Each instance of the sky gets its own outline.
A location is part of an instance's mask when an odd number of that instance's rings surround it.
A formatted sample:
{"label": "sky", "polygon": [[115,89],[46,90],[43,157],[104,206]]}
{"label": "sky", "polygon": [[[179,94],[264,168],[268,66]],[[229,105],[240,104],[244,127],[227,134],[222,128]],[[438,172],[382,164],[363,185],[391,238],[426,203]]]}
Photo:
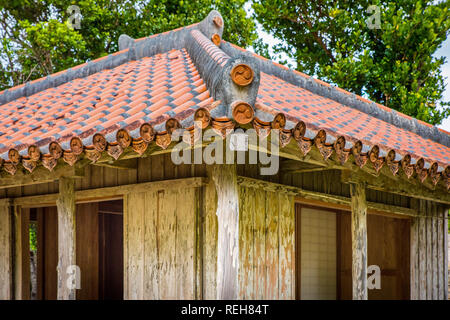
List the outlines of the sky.
{"label": "sky", "polygon": [[[450,101],[450,37],[448,37],[439,50],[437,50],[434,56],[439,57],[443,56],[446,57],[446,63],[442,67],[442,73],[445,79],[446,89],[444,93],[443,100],[446,101]],[[264,31],[263,31],[261,26],[257,22],[257,30],[259,37],[263,39],[264,42],[269,44],[270,47],[280,42],[280,41]],[[441,125],[438,125],[438,127],[450,132],[450,117],[443,121]],[[286,55],[282,55],[282,59],[286,60],[295,66],[295,62],[291,59],[289,59]],[[251,15],[252,9],[247,2],[246,8],[248,15]],[[248,49],[251,51],[254,49],[250,48]]]}

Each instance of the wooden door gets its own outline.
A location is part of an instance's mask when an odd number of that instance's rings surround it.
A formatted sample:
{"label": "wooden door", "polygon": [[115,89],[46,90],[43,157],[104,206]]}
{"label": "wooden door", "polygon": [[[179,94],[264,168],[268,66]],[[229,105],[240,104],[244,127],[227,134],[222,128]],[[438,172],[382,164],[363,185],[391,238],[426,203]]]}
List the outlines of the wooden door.
{"label": "wooden door", "polygon": [[109,201],[92,203],[78,204],[76,221],[77,229],[76,236],[77,240],[76,253],[77,264],[80,268],[81,274],[81,289],[77,290],[77,300],[84,300],[111,299],[123,299],[123,209],[122,200],[118,201]]}
{"label": "wooden door", "polygon": [[76,260],[81,272],[81,289],[75,291],[77,300],[97,300],[99,296],[99,276],[99,240],[98,236],[99,232],[98,203],[86,203],[82,204],[77,204],[76,221]]}
{"label": "wooden door", "polygon": [[[409,299],[410,281],[410,264],[409,260],[410,252],[409,241],[410,237],[409,232],[410,228],[408,219],[401,219],[388,217],[377,215],[368,215],[367,220],[368,254],[368,266],[373,265],[379,266],[381,271],[381,289],[372,289],[368,291],[368,298],[382,300]],[[342,213],[340,216],[339,230],[340,238],[340,295],[342,299],[352,299],[352,284],[351,265],[352,261],[351,242],[351,218],[350,213]]]}
{"label": "wooden door", "polygon": [[124,202],[125,264],[125,298],[138,300],[147,299],[155,300],[176,299],[193,299],[198,298],[197,283],[199,283],[198,266],[198,219],[199,213],[196,188],[179,188],[181,189],[157,190],[128,194]]}
{"label": "wooden door", "polygon": [[123,200],[117,201],[103,202],[99,204],[99,289],[99,299],[108,300],[119,300],[123,299]]}

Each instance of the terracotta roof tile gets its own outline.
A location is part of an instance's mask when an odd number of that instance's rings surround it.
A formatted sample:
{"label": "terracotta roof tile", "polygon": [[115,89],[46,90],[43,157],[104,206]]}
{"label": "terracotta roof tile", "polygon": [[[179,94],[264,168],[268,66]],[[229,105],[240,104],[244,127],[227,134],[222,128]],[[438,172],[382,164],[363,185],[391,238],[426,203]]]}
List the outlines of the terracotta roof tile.
{"label": "terracotta roof tile", "polygon": [[360,140],[371,145],[377,144],[386,149],[392,149],[402,154],[410,153],[416,156],[445,164],[449,164],[450,154],[450,148],[424,138],[416,134],[383,121],[364,113],[329,99],[312,93],[307,90],[288,83],[274,76],[262,73],[257,103],[259,107],[263,106],[264,110],[272,109],[278,112],[283,112],[318,129],[325,129],[354,140]]}
{"label": "terracotta roof tile", "polygon": [[[206,88],[186,50],[181,49],[129,62],[109,70],[103,70],[85,78],[76,79],[55,88],[50,88],[28,97],[23,97],[3,105],[0,114],[1,133],[0,138],[0,152],[4,153],[13,145],[21,145],[23,149],[42,140],[66,136],[64,141],[77,134],[75,132],[86,132],[95,127],[102,127],[105,131],[119,122],[130,124],[145,117],[150,121],[164,115],[171,110],[177,113],[192,107],[210,98],[209,92]],[[21,119],[26,118],[24,125],[11,125]],[[175,60],[168,56],[176,52]]]}

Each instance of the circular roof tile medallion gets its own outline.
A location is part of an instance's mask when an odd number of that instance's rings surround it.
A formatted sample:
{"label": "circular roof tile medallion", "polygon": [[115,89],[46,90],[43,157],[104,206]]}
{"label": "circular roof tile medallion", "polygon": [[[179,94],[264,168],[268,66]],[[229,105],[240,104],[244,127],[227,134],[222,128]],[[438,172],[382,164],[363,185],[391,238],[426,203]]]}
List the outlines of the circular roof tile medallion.
{"label": "circular roof tile medallion", "polygon": [[102,152],[106,150],[107,142],[105,138],[102,134],[96,133],[93,138],[93,143],[94,147],[97,151]]}
{"label": "circular roof tile medallion", "polygon": [[221,40],[220,35],[216,33],[212,35],[211,40],[216,46],[220,46]]}
{"label": "circular roof tile medallion", "polygon": [[395,150],[390,149],[386,157],[386,161],[387,163],[391,163],[395,161],[395,159],[396,155]]}
{"label": "circular roof tile medallion", "polygon": [[251,122],[253,120],[254,116],[254,111],[252,107],[247,103],[242,101],[237,101],[232,104],[232,113],[234,120],[240,124],[247,124]]}
{"label": "circular roof tile medallion", "polygon": [[32,145],[28,147],[28,154],[31,160],[33,161],[37,161],[39,160],[41,155],[40,151],[38,147],[34,145]]}
{"label": "circular roof tile medallion", "polygon": [[240,86],[246,86],[250,84],[253,81],[254,75],[252,68],[246,64],[239,64],[235,66],[234,66],[231,71],[231,77],[234,83]]}
{"label": "circular roof tile medallion", "polygon": [[169,118],[166,122],[165,126],[168,134],[171,135],[176,130],[181,128],[179,121],[173,118]]}
{"label": "circular roof tile medallion", "polygon": [[77,137],[73,137],[70,142],[70,146],[72,151],[75,155],[78,155],[82,153],[83,151],[83,145],[81,139]]}
{"label": "circular roof tile medallion", "polygon": [[376,145],[374,145],[370,151],[369,154],[369,158],[371,162],[374,162],[378,160],[379,154],[379,147]]}
{"label": "circular roof tile medallion", "polygon": [[293,130],[293,136],[296,141],[300,141],[304,135],[306,131],[306,126],[304,122],[303,121],[299,121],[296,125],[294,129]]}
{"label": "circular roof tile medallion", "polygon": [[272,130],[273,129],[282,129],[285,127],[286,121],[286,116],[282,113],[278,113],[274,118],[274,119],[271,123]]}
{"label": "circular roof tile medallion", "polygon": [[340,152],[344,151],[346,142],[345,137],[341,136],[339,136],[336,141],[334,145],[335,151],[339,153]]}
{"label": "circular roof tile medallion", "polygon": [[326,132],[322,129],[323,130],[319,130],[314,140],[317,146],[323,146],[325,144],[326,140]]}
{"label": "circular roof tile medallion", "polygon": [[209,126],[211,119],[211,117],[209,111],[205,108],[201,107],[195,111],[194,117],[194,121],[196,122],[200,122],[201,124],[201,129],[205,129]]}
{"label": "circular roof tile medallion", "polygon": [[446,178],[450,178],[450,165],[448,167],[447,165],[444,171],[444,174]]}
{"label": "circular roof tile medallion", "polygon": [[359,156],[362,150],[362,142],[358,140],[353,146],[352,149],[352,154],[355,156]]}
{"label": "circular roof tile medallion", "polygon": [[215,16],[213,19],[214,24],[218,27],[221,28],[223,27],[223,21],[221,17],[219,16]]}
{"label": "circular roof tile medallion", "polygon": [[131,138],[128,132],[124,129],[119,129],[121,130],[118,130],[116,135],[116,139],[119,145],[124,149],[125,149],[130,146],[131,142]]}
{"label": "circular roof tile medallion", "polygon": [[144,141],[148,143],[154,140],[156,134],[154,129],[150,124],[146,123],[145,123],[141,125],[140,130],[140,135]]}
{"label": "circular roof tile medallion", "polygon": [[12,164],[17,165],[20,161],[20,157],[19,152],[15,149],[10,149],[8,152],[8,157]]}
{"label": "circular roof tile medallion", "polygon": [[58,143],[53,141],[53,142],[50,143],[49,148],[49,152],[51,156],[55,159],[59,159],[63,155],[63,151],[61,147]]}

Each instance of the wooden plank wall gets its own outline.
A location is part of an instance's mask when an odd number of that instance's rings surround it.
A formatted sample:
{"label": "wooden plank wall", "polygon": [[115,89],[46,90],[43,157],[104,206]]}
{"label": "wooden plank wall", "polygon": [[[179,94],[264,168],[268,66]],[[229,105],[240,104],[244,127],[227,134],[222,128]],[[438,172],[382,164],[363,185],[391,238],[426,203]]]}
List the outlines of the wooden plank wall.
{"label": "wooden plank wall", "polygon": [[448,246],[446,239],[448,218],[447,219],[448,210],[442,205],[433,202],[422,200],[417,200],[414,206],[418,211],[420,217],[413,219],[411,226],[411,259],[414,263],[411,266],[412,270],[411,277],[411,299],[428,300],[437,300],[448,299],[448,262],[446,261]]}
{"label": "wooden plank wall", "polygon": [[129,194],[124,201],[124,233],[126,249],[124,259],[125,268],[124,272],[126,280],[124,290],[125,299],[196,299],[200,298],[196,287],[197,279],[200,275],[200,270],[196,264],[198,252],[197,247],[198,236],[197,231],[198,216],[200,212],[197,199],[200,188],[181,188],[170,190],[161,190]]}
{"label": "wooden plank wall", "polygon": [[293,196],[280,192],[276,193],[257,188],[239,187],[240,197],[239,237],[240,253],[239,283],[240,287],[239,299],[263,299],[267,300],[280,299],[295,299],[295,212]]}
{"label": "wooden plank wall", "polygon": [[0,300],[8,300],[12,298],[12,240],[13,242],[12,233],[12,226],[10,209],[9,202],[3,200],[0,204]]}

